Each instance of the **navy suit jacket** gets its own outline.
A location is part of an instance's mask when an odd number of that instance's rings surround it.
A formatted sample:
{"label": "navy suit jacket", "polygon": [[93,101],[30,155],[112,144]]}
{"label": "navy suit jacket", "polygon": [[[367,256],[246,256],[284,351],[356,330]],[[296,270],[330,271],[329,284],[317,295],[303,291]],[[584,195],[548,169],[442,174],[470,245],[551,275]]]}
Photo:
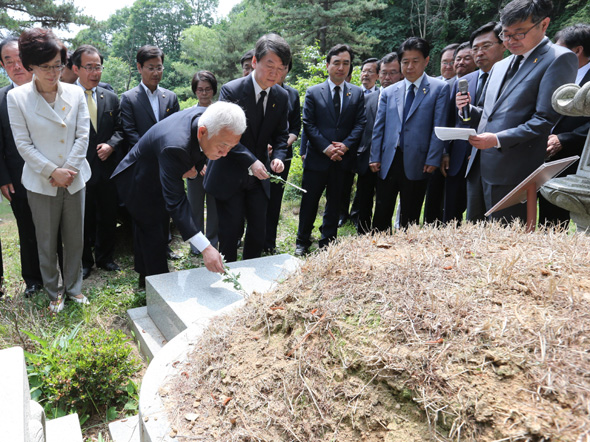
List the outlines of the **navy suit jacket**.
{"label": "navy suit jacket", "polygon": [[202,161],[205,156],[201,151],[197,138],[198,120],[203,111],[202,108],[194,107],[177,113],[153,126],[130,151],[117,167],[113,175],[121,198],[133,217],[149,219],[154,213],[154,207],[163,208],[168,211],[184,240],[188,240],[198,233],[192,217],[192,211],[184,189],[183,174]]}
{"label": "navy suit jacket", "polygon": [[[455,103],[456,95],[458,91],[458,82],[463,79],[468,80],[468,91],[471,97],[475,98],[479,76],[479,70],[468,74],[454,82],[450,96],[448,126],[453,127],[466,128],[470,128],[470,122],[464,122],[460,117]],[[472,147],[467,140],[453,140],[446,147],[446,153],[449,154],[449,169],[446,173],[450,176],[456,176],[459,172],[466,158],[471,152]]]}
{"label": "navy suit jacket", "polygon": [[26,195],[26,191],[21,182],[22,172],[24,165],[24,161],[18,152],[15,143],[10,125],[9,117],[7,107],[7,95],[9,91],[13,89],[13,84],[0,89],[0,187],[12,183],[16,193]]}
{"label": "navy suit jacket", "polygon": [[345,82],[342,84],[343,96],[340,115],[337,120],[328,80],[308,89],[305,98],[303,113],[303,123],[308,141],[304,167],[314,171],[326,171],[333,162],[323,152],[333,141],[341,142],[349,148],[338,164],[345,170],[352,170],[356,161],[356,152],[366,123],[364,95],[361,88]]}
{"label": "navy suit jacket", "polygon": [[[206,191],[221,200],[227,200],[246,183],[248,176],[248,168],[259,159],[269,171],[271,159],[279,159],[284,162],[287,158],[288,122],[288,92],[280,86],[276,85],[269,89],[264,118],[258,134],[255,133],[256,119],[256,98],[252,75],[230,81],[221,88],[219,100],[238,104],[244,109],[247,121],[247,127],[239,142],[226,156],[214,161],[210,161],[205,175],[204,184]],[[270,198],[270,180],[266,179],[261,182],[267,197]],[[269,143],[274,149],[269,159],[268,150]]]}
{"label": "navy suit jacket", "polygon": [[[573,117],[561,115],[551,134],[556,134],[563,148],[560,151],[549,159],[549,161],[561,159],[572,156],[577,155],[581,156],[590,127],[590,117],[586,116],[580,117]],[[579,161],[576,161],[561,173],[559,176],[565,176],[571,174],[575,174],[578,166]],[[578,85],[582,86],[590,80],[590,72],[589,70]]]}
{"label": "navy suit jacket", "polygon": [[[404,131],[405,146],[403,156],[405,174],[409,180],[420,180],[428,178],[429,174],[423,172],[424,165],[440,167],[444,147],[444,143],[434,134],[434,126],[447,126],[447,111],[449,102],[450,88],[447,82],[424,75],[407,116]],[[383,90],[379,104],[374,128],[370,159],[370,163],[381,163],[379,178],[385,179],[393,162],[399,143],[402,124],[405,99],[405,81],[400,81]]]}
{"label": "navy suit jacket", "polygon": [[[121,123],[119,101],[116,94],[98,86],[96,90],[97,118],[98,129],[96,132],[91,123],[90,127],[89,142],[87,152],[87,160],[91,168],[92,174],[90,179],[86,185],[93,185],[101,179],[109,179],[117,165],[118,151],[124,143],[124,137]],[[96,146],[103,143],[109,144],[114,150],[108,158],[104,161],[100,160],[97,153]]]}
{"label": "navy suit jacket", "polygon": [[[146,93],[141,84],[121,95],[121,116],[124,133],[130,147],[133,147],[139,140],[157,121]],[[180,110],[176,94],[173,92],[160,87],[159,98],[159,122],[167,117]]]}
{"label": "navy suit jacket", "polygon": [[481,155],[480,164],[482,178],[489,184],[515,186],[541,165],[545,160],[548,136],[559,118],[559,114],[552,107],[551,98],[555,90],[561,85],[575,81],[578,63],[577,57],[568,49],[552,44],[546,37],[524,61],[515,75],[500,94],[501,86],[514,55],[496,63],[491,70],[484,92],[485,96],[482,108],[472,107],[472,127],[477,127],[477,133],[490,132],[496,134],[502,147],[485,149],[478,153],[473,147],[467,170],[468,175],[477,153]]}
{"label": "navy suit jacket", "polygon": [[371,148],[373,130],[380,96],[379,92],[377,91],[365,95],[366,124],[357,153],[357,161],[356,170],[359,175],[364,175],[369,169],[369,160]]}

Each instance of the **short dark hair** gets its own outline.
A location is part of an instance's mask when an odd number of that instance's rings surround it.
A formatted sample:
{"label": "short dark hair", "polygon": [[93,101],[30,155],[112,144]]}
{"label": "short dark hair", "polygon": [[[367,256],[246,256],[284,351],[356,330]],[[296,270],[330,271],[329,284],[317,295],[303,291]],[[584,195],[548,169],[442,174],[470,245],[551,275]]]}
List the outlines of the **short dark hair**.
{"label": "short dark hair", "polygon": [[240,65],[243,65],[246,61],[250,60],[254,57],[255,53],[254,49],[252,49],[243,54],[243,55],[240,60]]}
{"label": "short dark hair", "polygon": [[377,73],[379,73],[380,68],[379,61],[377,58],[371,57],[373,58],[369,58],[363,61],[361,65],[361,72],[362,70],[366,64],[376,63],[377,65]]}
{"label": "short dark hair", "polygon": [[202,70],[195,73],[192,79],[191,86],[193,92],[196,96],[196,92],[198,85],[199,81],[204,81],[209,82],[213,90],[213,95],[217,95],[217,80],[214,74],[210,71]]}
{"label": "short dark hair", "polygon": [[278,56],[284,66],[288,66],[291,59],[291,50],[289,45],[284,38],[277,34],[273,33],[263,35],[258,40],[255,47],[255,55],[257,62],[261,61],[267,53],[272,52]]}
{"label": "short dark hair", "polygon": [[499,37],[500,32],[502,31],[502,27],[500,23],[493,21],[491,21],[472,32],[470,36],[470,45],[473,46],[473,42],[478,36],[489,33],[493,31],[499,43],[501,41]]}
{"label": "short dark hair", "polygon": [[164,55],[163,51],[159,48],[155,46],[151,45],[143,45],[138,51],[136,56],[136,60],[143,68],[143,64],[147,61],[154,58],[160,57],[163,64],[164,60]]}
{"label": "short dark hair", "polygon": [[354,59],[354,55],[350,46],[346,44],[338,44],[334,46],[328,51],[326,58],[327,63],[329,64],[331,60],[332,57],[337,55],[343,52],[348,52],[350,56],[351,66],[352,68],[352,64]]}
{"label": "short dark hair", "polygon": [[453,51],[453,57],[457,47],[459,46],[459,43],[451,43],[443,48],[441,52],[441,59],[445,52],[449,51]]}
{"label": "short dark hair", "polygon": [[500,21],[503,26],[510,26],[520,22],[526,21],[530,17],[533,23],[537,23],[547,17],[550,17],[553,11],[553,5],[551,0],[513,0],[500,11]]}
{"label": "short dark hair", "polygon": [[63,43],[59,40],[51,30],[43,28],[32,28],[22,32],[19,38],[19,50],[22,63],[24,68],[30,71],[32,65],[39,65],[51,61],[56,55],[60,55],[61,63],[65,65],[67,61],[67,49]]}
{"label": "short dark hair", "polygon": [[468,42],[464,42],[458,45],[454,52],[453,57],[456,58],[457,54],[462,50],[467,49],[471,49],[471,45],[470,42],[466,41]]}
{"label": "short dark hair", "polygon": [[98,50],[98,49],[91,45],[82,45],[77,48],[75,52],[71,55],[70,59],[71,63],[79,68],[81,67],[81,58],[83,54],[98,54],[100,58],[101,65],[104,61],[102,54]]}
{"label": "short dark hair", "polygon": [[2,60],[1,58],[1,54],[4,47],[6,45],[10,43],[15,42],[18,44],[18,38],[15,36],[12,35],[7,37],[0,42],[0,62],[1,60],[3,64],[4,62],[3,58]]}
{"label": "short dark hair", "polygon": [[585,57],[590,57],[590,25],[586,24],[575,24],[561,30],[555,35],[554,39],[555,43],[561,39],[568,49],[572,49],[578,46],[582,46]]}
{"label": "short dark hair", "polygon": [[428,57],[430,52],[430,45],[427,40],[417,37],[410,37],[401,44],[398,52],[398,56],[400,60],[403,58],[403,54],[407,51],[414,50],[421,52],[425,59]]}
{"label": "short dark hair", "polygon": [[383,64],[387,64],[396,61],[399,63],[399,59],[397,54],[396,52],[392,52],[388,54],[387,54],[378,62],[379,70],[381,70]]}

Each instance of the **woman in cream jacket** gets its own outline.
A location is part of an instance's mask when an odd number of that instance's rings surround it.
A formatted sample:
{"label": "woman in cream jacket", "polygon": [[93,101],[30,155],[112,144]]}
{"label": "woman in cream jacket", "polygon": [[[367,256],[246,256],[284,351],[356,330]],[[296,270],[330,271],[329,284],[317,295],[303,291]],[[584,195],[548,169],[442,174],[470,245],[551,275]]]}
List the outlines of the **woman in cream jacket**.
{"label": "woman in cream jacket", "polygon": [[[58,312],[63,309],[66,296],[78,303],[89,303],[82,293],[82,265],[85,183],[92,175],[86,157],[90,119],[84,92],[79,86],[60,83],[59,78],[66,60],[67,52],[65,47],[50,30],[35,28],[23,32],[19,39],[19,48],[23,66],[34,73],[32,82],[10,90],[8,97],[8,111],[12,130],[17,148],[25,163],[21,182],[26,189],[36,231],[43,284],[51,300],[50,307],[51,312]],[[63,286],[59,285],[59,270],[57,254],[58,232],[60,228],[63,247]]]}

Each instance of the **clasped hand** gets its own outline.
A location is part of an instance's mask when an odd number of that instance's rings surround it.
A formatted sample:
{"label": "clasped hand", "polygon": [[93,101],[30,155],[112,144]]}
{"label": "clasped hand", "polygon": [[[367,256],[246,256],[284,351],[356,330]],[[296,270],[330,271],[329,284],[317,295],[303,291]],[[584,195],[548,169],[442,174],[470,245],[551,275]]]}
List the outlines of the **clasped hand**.
{"label": "clasped hand", "polygon": [[333,161],[342,161],[343,156],[348,150],[347,146],[340,142],[332,142],[332,144],[326,149],[325,154]]}
{"label": "clasped hand", "polygon": [[68,169],[62,168],[57,168],[52,173],[49,181],[53,187],[62,187],[66,188],[71,185],[73,181],[77,175],[77,172]]}

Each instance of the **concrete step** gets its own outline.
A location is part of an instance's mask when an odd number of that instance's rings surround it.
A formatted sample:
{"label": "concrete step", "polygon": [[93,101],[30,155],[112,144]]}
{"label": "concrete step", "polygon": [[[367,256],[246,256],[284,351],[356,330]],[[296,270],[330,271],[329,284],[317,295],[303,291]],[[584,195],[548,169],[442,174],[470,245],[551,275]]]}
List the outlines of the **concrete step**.
{"label": "concrete step", "polygon": [[82,442],[83,440],[78,415],[75,413],[63,417],[47,421],[46,424],[46,442]]}
{"label": "concrete step", "polygon": [[[205,325],[211,317],[231,311],[243,303],[243,293],[234,289],[232,284],[223,282],[221,275],[209,272],[206,267],[151,276],[146,279],[146,293],[148,314],[168,341],[193,324]],[[276,283],[299,267],[301,261],[288,254],[283,254],[230,263],[227,265],[235,275],[240,274],[239,281],[246,293],[250,295],[253,291],[266,292]]]}
{"label": "concrete step", "polygon": [[115,421],[109,423],[109,431],[112,442],[140,442],[139,415]]}
{"label": "concrete step", "polygon": [[140,351],[145,358],[150,362],[167,341],[149,315],[147,307],[139,307],[127,311],[128,316],[131,328],[134,332],[136,341],[138,342]]}

